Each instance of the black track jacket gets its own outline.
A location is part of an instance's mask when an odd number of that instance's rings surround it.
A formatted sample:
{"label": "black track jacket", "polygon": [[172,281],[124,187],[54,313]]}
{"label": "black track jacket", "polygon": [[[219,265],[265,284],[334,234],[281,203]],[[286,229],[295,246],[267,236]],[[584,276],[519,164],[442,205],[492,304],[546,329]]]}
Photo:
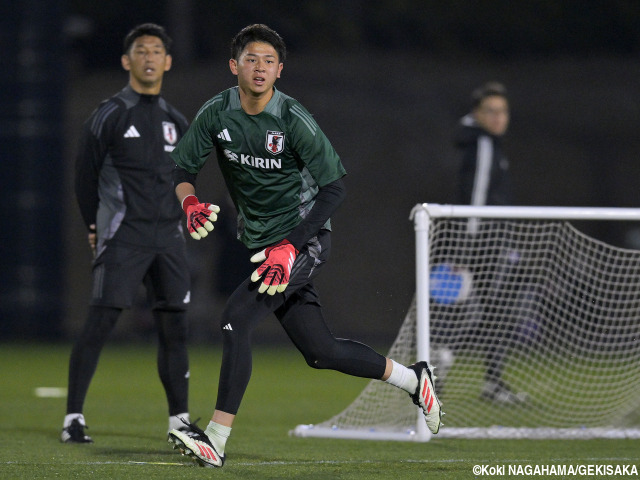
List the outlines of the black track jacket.
{"label": "black track jacket", "polygon": [[181,224],[182,211],[175,195],[172,175],[174,163],[169,154],[187,129],[188,125],[186,118],[160,96],[138,94],[129,85],[117,94],[101,103],[84,124],[76,161],[75,184],[76,196],[85,225],[96,224],[98,239],[98,254],[107,241],[114,240],[132,245],[159,248],[175,244],[177,239],[184,240]]}
{"label": "black track jacket", "polygon": [[477,125],[470,113],[461,119],[454,135],[454,144],[460,152],[461,159],[459,185],[459,203],[466,205],[511,205],[513,200],[510,181],[509,162],[503,152],[501,138],[491,135]]}

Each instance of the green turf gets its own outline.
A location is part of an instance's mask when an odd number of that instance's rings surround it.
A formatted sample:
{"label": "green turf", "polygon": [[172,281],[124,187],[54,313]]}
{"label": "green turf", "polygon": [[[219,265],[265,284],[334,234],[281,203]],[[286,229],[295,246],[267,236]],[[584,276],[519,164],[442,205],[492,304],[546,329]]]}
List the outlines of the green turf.
{"label": "green turf", "polygon": [[[58,440],[65,407],[65,398],[37,398],[34,393],[36,387],[65,387],[70,345],[2,344],[0,348],[1,381],[0,396],[0,478],[88,478],[101,479],[210,478],[215,477],[253,479],[477,479],[472,470],[474,465],[522,465],[634,464],[640,470],[640,440],[515,441],[435,439],[427,443],[386,442],[292,438],[287,432],[298,424],[322,421],[343,409],[366,386],[366,381],[331,372],[310,370],[291,346],[257,349],[254,356],[254,374],[227,447],[228,461],[223,469],[202,469],[166,445],[166,403],[155,369],[155,348],[153,344],[124,346],[110,345],[105,349],[86,402],[85,415],[95,442],[91,445],[63,445]],[[215,399],[220,355],[219,349],[199,346],[191,349],[191,414],[205,426],[212,412]]]}

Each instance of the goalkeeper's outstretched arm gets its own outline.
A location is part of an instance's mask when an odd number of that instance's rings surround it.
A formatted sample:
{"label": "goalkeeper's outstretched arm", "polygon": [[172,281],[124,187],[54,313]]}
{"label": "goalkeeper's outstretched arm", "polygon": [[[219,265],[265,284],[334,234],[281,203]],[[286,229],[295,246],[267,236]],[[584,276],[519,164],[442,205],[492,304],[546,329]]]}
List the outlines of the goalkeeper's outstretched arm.
{"label": "goalkeeper's outstretched arm", "polygon": [[287,235],[287,239],[291,243],[299,250],[314,236],[316,235],[321,228],[342,203],[346,196],[346,189],[342,179],[338,179],[320,188],[318,193],[315,199],[315,203],[306,218],[291,232]]}
{"label": "goalkeeper's outstretched arm", "polygon": [[208,203],[201,203],[197,198],[195,194],[195,174],[191,174],[185,170],[177,166],[174,171],[175,193],[187,217],[187,226],[189,233],[193,239],[198,240],[207,236],[214,228],[213,224],[217,219],[217,214],[220,210],[218,206]]}
{"label": "goalkeeper's outstretched arm", "polygon": [[182,205],[184,198],[189,195],[195,195],[195,187],[197,174],[191,173],[176,164],[173,171],[173,179],[175,186],[175,192],[179,202]]}
{"label": "goalkeeper's outstretched arm", "polygon": [[193,184],[188,182],[183,182],[176,185],[175,190],[176,195],[181,205],[182,205],[185,198],[190,195],[195,195],[195,188]]}

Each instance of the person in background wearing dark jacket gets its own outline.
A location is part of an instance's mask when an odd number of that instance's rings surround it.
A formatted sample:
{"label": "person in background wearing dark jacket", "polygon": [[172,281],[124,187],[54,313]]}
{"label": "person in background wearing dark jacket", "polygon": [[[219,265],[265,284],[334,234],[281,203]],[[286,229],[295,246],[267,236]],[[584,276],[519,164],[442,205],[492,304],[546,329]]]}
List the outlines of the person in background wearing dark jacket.
{"label": "person in background wearing dark jacket", "polygon": [[121,65],[129,74],[128,86],[112,97],[102,102],[85,123],[76,160],[75,190],[81,214],[88,230],[88,241],[94,256],[92,294],[86,323],[73,348],[70,359],[67,408],[60,440],[65,443],[92,443],[83,414],[84,401],[102,349],[122,310],[131,306],[139,285],[144,282],[159,335],[157,363],[159,375],[167,397],[169,418],[168,429],[188,429],[182,419],[188,420],[188,366],[186,309],[190,299],[190,276],[187,264],[185,239],[181,223],[181,208],[175,197],[172,176],[174,163],[169,155],[188,127],[185,117],[163,99],[160,93],[164,73],[171,68],[170,40],[163,27],[153,24],[143,24],[134,28],[125,38]]}
{"label": "person in background wearing dark jacket", "polygon": [[509,162],[502,149],[502,141],[509,125],[510,115],[506,89],[501,83],[490,82],[475,90],[472,95],[472,111],[461,119],[454,136],[455,146],[461,151],[460,190],[460,204],[481,206],[486,205],[508,205],[512,203],[512,196],[509,172]]}
{"label": "person in background wearing dark jacket", "polygon": [[[513,198],[508,159],[503,150],[503,139],[509,125],[510,117],[509,103],[505,86],[498,82],[488,82],[474,90],[472,94],[471,111],[461,119],[454,135],[454,143],[460,154],[459,200],[461,204],[476,206],[493,205],[513,205]],[[489,343],[486,359],[485,383],[481,394],[482,398],[502,404],[519,404],[526,400],[526,393],[515,393],[502,377],[514,327],[518,320],[513,314],[507,319],[500,319],[495,306],[482,304],[480,308],[481,323],[480,328]],[[475,266],[474,282],[496,292],[501,290],[501,283],[508,277],[516,274],[520,259],[517,250],[499,252],[500,266]],[[477,218],[470,218],[467,225],[467,233],[472,242],[482,228]]]}

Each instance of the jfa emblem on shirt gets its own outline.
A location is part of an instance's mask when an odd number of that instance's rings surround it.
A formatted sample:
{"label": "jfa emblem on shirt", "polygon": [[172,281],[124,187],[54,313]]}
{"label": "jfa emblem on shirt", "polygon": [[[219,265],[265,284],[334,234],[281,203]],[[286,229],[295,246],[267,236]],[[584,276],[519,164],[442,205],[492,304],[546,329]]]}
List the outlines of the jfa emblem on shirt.
{"label": "jfa emblem on shirt", "polygon": [[266,149],[270,152],[274,154],[281,153],[284,149],[284,133],[277,131],[267,131],[266,142]]}
{"label": "jfa emblem on shirt", "polygon": [[170,122],[162,122],[163,132],[164,138],[166,142],[172,145],[176,143],[177,139],[177,132],[174,123]]}

